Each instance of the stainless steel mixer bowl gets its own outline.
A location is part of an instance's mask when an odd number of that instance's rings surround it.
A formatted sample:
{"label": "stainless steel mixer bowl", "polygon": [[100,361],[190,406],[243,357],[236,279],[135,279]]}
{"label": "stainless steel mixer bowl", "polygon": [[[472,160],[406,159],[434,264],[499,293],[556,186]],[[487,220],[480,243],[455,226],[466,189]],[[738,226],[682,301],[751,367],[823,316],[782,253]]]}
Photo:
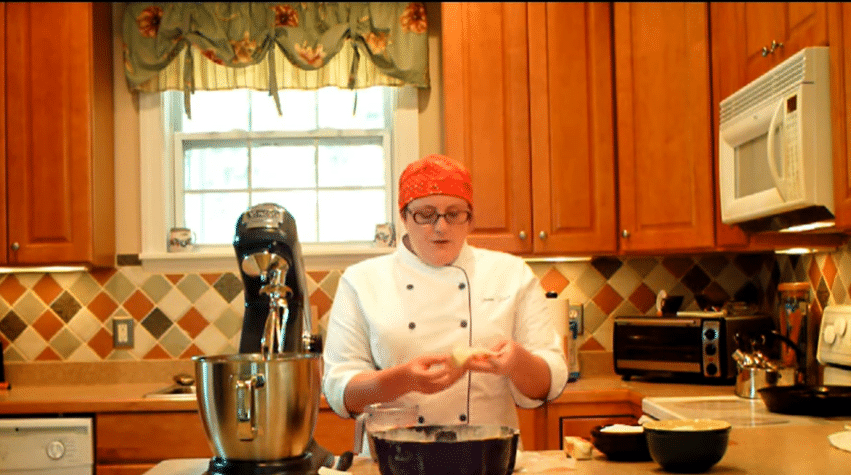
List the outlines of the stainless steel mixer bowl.
{"label": "stainless steel mixer bowl", "polygon": [[205,430],[215,456],[229,460],[252,461],[271,461],[301,456],[312,438],[318,413],[321,390],[320,371],[321,355],[309,353],[281,353],[264,358],[262,354],[239,354],[194,357],[198,403]]}

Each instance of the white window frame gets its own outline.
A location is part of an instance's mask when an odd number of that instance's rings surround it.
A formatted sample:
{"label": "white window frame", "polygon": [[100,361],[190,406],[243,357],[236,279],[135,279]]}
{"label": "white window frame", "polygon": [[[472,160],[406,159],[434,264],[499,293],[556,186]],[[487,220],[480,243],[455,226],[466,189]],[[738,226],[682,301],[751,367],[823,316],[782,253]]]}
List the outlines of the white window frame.
{"label": "white window frame", "polygon": [[[196,271],[223,272],[228,271],[239,272],[233,247],[200,247],[188,252],[167,252],[167,239],[174,208],[175,193],[174,184],[174,143],[165,143],[165,126],[160,93],[139,93],[140,144],[140,185],[141,251],[139,256],[144,270],[152,272],[191,272]],[[405,166],[419,158],[418,115],[417,90],[411,86],[397,88],[395,113],[393,118],[391,178],[392,203],[396,203],[398,195],[398,175]],[[302,251],[306,268],[312,270],[327,270],[342,269],[363,259],[392,252],[392,248],[380,247],[369,244],[320,244],[302,243]],[[395,206],[391,206],[391,216],[398,244],[403,231]]]}

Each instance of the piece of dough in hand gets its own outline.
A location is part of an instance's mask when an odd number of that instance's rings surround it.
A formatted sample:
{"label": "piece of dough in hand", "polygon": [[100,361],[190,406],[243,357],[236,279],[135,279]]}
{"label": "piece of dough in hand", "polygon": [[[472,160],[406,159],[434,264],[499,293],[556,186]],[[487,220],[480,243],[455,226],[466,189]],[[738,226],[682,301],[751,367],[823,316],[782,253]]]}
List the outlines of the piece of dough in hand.
{"label": "piece of dough in hand", "polygon": [[482,356],[484,355],[493,356],[497,354],[485,348],[477,347],[456,347],[452,353],[452,363],[457,367],[462,367],[471,358],[475,356]]}

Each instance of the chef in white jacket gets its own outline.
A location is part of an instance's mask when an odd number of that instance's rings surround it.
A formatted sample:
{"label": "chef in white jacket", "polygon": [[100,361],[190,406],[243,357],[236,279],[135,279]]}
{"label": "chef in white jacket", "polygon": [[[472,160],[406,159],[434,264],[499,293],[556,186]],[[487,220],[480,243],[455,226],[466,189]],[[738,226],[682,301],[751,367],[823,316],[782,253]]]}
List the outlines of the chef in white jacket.
{"label": "chef in white jacket", "polygon": [[[473,215],[472,186],[469,172],[458,162],[442,155],[430,155],[409,165],[400,176],[399,209],[407,233],[394,253],[362,261],[346,269],[339,283],[330,314],[324,350],[323,391],[330,406],[340,417],[355,417],[369,404],[396,400],[418,405],[420,425],[493,424],[519,428],[516,407],[532,408],[561,395],[568,378],[564,349],[552,322],[539,281],[522,259],[513,255],[472,247],[466,243]],[[494,353],[472,357],[459,367],[451,355],[457,348],[486,348]]]}

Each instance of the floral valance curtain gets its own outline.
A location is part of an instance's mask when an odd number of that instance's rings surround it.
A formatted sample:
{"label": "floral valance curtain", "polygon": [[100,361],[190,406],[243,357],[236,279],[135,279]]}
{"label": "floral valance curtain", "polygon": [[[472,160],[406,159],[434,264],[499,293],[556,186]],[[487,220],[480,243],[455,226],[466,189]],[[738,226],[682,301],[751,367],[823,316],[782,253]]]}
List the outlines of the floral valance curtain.
{"label": "floral valance curtain", "polygon": [[246,88],[270,91],[280,112],[278,89],[315,89],[327,86],[357,89],[379,85],[428,87],[428,51],[426,11],[423,3],[393,2],[341,3],[127,3],[123,20],[125,72],[129,88],[134,91],[156,92],[172,89],[183,90],[188,115],[190,94],[196,90],[216,90]]}

